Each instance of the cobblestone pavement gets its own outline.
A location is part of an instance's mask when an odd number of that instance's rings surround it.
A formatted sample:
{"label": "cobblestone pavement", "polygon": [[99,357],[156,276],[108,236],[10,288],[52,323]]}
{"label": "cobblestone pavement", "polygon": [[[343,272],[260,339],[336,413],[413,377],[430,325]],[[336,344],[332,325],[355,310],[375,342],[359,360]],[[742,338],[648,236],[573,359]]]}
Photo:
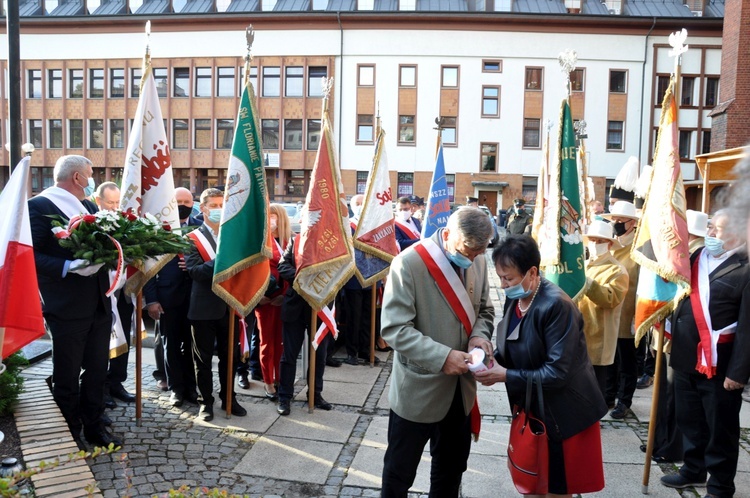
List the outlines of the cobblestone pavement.
{"label": "cobblestone pavement", "polygon": [[[326,496],[378,496],[388,412],[387,394],[391,354],[377,353],[383,362],[377,367],[345,365],[326,369],[325,397],[334,404],[334,411],[309,414],[303,399],[306,389],[302,380],[298,380],[291,416],[278,417],[273,403],[263,398],[262,384],[255,381],[248,392],[235,386],[239,402],[248,409],[248,416],[226,419],[218,410],[212,423],[196,422],[198,407],[187,403],[181,408],[171,407],[168,393],[157,390],[151,375],[153,368],[153,350],[144,349],[142,422],[136,425],[134,404],[118,403],[118,407],[107,411],[113,422],[113,431],[124,439],[124,449],[110,456],[99,457],[90,465],[104,497],[163,495],[181,486],[219,488],[238,495],[299,497]],[[483,413],[483,438],[473,447],[462,489],[462,497],[518,496],[509,480],[504,456],[510,413],[502,386],[480,387],[480,403]],[[643,455],[637,447],[646,440],[651,388],[636,392],[632,413],[622,421],[606,418],[602,421],[606,482],[605,490],[591,496],[606,497],[633,497],[641,495]],[[742,417],[743,435],[736,497],[750,498],[750,403],[744,403]],[[678,468],[674,465],[652,465],[650,492],[653,496],[678,497],[682,495],[659,485],[659,477]],[[429,483],[429,454],[425,453],[414,487],[414,496],[424,496]],[[25,370],[28,378],[46,378],[52,370],[48,359]],[[491,271],[492,295],[496,308],[501,311],[503,297],[496,275]],[[134,391],[134,356],[131,352],[128,389]],[[683,496],[703,496],[706,488],[686,491]]]}

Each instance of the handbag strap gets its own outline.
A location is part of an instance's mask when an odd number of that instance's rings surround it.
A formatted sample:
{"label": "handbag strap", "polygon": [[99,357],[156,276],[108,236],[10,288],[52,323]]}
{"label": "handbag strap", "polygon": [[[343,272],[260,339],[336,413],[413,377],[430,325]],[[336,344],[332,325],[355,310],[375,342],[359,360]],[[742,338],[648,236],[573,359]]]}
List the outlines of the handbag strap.
{"label": "handbag strap", "polygon": [[535,371],[531,375],[527,375],[526,395],[525,402],[525,410],[526,414],[530,414],[532,388],[535,383],[536,385],[537,397],[539,412],[537,416],[543,420],[544,414],[544,404],[541,380],[541,376],[539,372]]}

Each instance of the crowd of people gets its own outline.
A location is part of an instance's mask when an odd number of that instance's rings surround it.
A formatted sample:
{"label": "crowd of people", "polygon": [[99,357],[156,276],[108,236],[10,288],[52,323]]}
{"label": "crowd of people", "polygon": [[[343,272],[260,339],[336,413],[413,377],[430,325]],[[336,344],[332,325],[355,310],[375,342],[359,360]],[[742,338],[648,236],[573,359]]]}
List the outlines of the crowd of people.
{"label": "crowd of people", "polygon": [[[471,435],[480,433],[475,384],[505,383],[512,404],[523,404],[529,378],[540,383],[544,407],[530,404],[547,425],[549,445],[549,494],[559,496],[598,491],[604,487],[599,421],[608,411],[615,420],[628,416],[636,388],[648,386],[653,375],[646,360],[662,353],[666,359],[654,455],[657,461],[684,461],[679,473],[661,479],[666,486],[680,489],[707,482],[708,497],[733,497],[739,445],[739,418],[743,389],[750,379],[750,339],[745,331],[750,317],[750,273],[745,246],[750,225],[750,160],[737,167],[739,175],[725,206],[709,219],[704,213],[688,211],[692,292],[663,324],[670,337],[663,351],[655,352],[655,343],[635,345],[633,328],[639,268],[630,255],[640,217],[635,192],[619,187],[611,192],[607,212],[599,202],[584,237],[587,255],[585,289],[577,304],[543,275],[538,247],[529,234],[532,218],[519,198],[507,223],[510,234],[492,250],[492,269],[484,256],[494,229],[485,212],[470,205],[451,214],[446,225],[428,238],[421,238],[422,199],[403,197],[395,205],[395,236],[402,253],[393,260],[378,309],[372,314],[372,288],[363,288],[354,278],[340,291],[337,318],[343,329],[347,364],[358,365],[369,359],[370,319],[376,316],[377,349],[394,352],[388,437],[382,480],[383,496],[406,496],[428,440],[432,457],[431,494],[456,497],[469,454]],[[228,344],[229,320],[240,320],[210,288],[225,193],[212,187],[200,193],[200,216],[193,217],[193,195],[186,189],[175,190],[180,222],[189,232],[190,250],[172,259],[144,288],[144,305],[149,316],[159,324],[156,379],[175,407],[198,402],[200,420],[210,421],[214,415],[212,356],[217,353],[221,409],[227,409],[229,349],[234,349],[240,388],[249,388],[251,379],[262,381],[265,395],[281,416],[290,414],[298,356],[310,325],[310,306],[293,288],[300,243],[282,206],[271,204],[268,223],[274,239],[270,287],[252,314],[244,319],[254,346],[249,363],[241,360],[239,344]],[[116,321],[129,332],[133,314],[132,298],[120,290],[112,298],[104,297],[112,277],[98,265],[75,258],[58,244],[51,229],[50,215],[67,218],[119,206],[119,188],[111,181],[94,187],[92,163],[83,156],[62,156],[54,167],[54,185],[29,201],[33,242],[44,315],[53,340],[53,394],[77,442],[104,446],[124,443],[107,428],[106,406],[134,400],[124,387],[128,356],[109,359],[109,337]],[[332,354],[333,338],[329,335],[317,349],[314,403],[321,410],[333,409],[322,395],[324,368],[342,365]],[[496,271],[506,295],[503,317],[495,327],[488,271]],[[483,372],[470,372],[476,347],[494,361]],[[356,230],[364,198],[351,198],[351,229]],[[243,417],[247,412],[232,395],[231,414]]]}

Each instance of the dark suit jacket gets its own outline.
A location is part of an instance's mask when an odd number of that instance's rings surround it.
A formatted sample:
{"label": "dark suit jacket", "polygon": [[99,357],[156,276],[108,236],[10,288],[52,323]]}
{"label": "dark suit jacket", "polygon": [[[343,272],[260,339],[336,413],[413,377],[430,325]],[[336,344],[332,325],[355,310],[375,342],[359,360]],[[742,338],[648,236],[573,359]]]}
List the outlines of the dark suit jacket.
{"label": "dark suit jacket", "polygon": [[[56,215],[66,220],[67,218],[54,203],[45,197],[37,196],[28,201],[30,221],[38,282],[43,301],[42,308],[45,316],[53,316],[59,319],[91,319],[95,314],[97,307],[101,305],[107,314],[111,314],[111,301],[104,296],[109,287],[108,272],[103,269],[94,275],[86,277],[70,272],[63,278],[62,274],[66,261],[71,261],[75,259],[71,252],[61,247],[51,230],[53,221],[48,215]],[[83,204],[90,213],[95,213],[98,208],[91,202],[84,199]]]}
{"label": "dark suit jacket", "polygon": [[295,247],[299,242],[299,235],[291,239],[278,264],[278,271],[280,278],[289,283],[282,306],[281,316],[282,321],[291,322],[303,319],[309,323],[311,315],[311,308],[301,295],[294,290],[293,284],[296,274]]}
{"label": "dark suit jacket", "polygon": [[[161,304],[162,308],[172,308],[180,306],[190,297],[191,291],[191,280],[188,272],[179,268],[179,258],[174,256],[144,287],[143,293],[146,305],[157,302]],[[199,226],[202,224],[190,216],[184,226]]]}
{"label": "dark suit jacket", "polygon": [[[395,224],[396,234],[396,239],[402,251],[408,247],[419,241],[419,239],[411,239],[409,235],[397,224]],[[415,224],[420,233],[422,229],[421,222],[417,219],[412,217],[411,219]]]}
{"label": "dark suit jacket", "polygon": [[[718,330],[738,321],[734,342],[717,345],[717,360],[716,377],[722,380],[726,377],[741,383],[747,383],[750,377],[750,269],[747,253],[735,253],[714,270],[709,276],[710,298],[708,306],[713,329]],[[697,362],[697,347],[700,340],[690,299],[686,298],[681,301],[672,317],[671,331],[672,335],[672,344],[670,364],[674,369],[689,373],[698,373],[695,369]],[[691,257],[691,265],[703,250],[695,250]]]}
{"label": "dark suit jacket", "polygon": [[[205,262],[191,239],[191,248],[185,255],[187,272],[192,280],[190,307],[188,315],[189,320],[217,320],[223,318],[228,312],[228,305],[211,290],[214,271],[214,260]],[[211,243],[212,248],[216,251],[216,242],[207,225],[203,224],[195,230],[201,231]]]}

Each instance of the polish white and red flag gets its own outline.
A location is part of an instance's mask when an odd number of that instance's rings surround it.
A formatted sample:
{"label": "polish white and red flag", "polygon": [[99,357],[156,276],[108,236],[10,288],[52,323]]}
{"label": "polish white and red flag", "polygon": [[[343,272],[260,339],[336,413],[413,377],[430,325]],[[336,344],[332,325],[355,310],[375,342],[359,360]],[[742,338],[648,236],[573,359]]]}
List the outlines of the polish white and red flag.
{"label": "polish white and red flag", "polygon": [[0,359],[7,357],[43,335],[45,331],[43,320],[36,273],[27,201],[30,157],[24,157],[14,170],[7,184],[0,194],[0,271],[0,350]]}

